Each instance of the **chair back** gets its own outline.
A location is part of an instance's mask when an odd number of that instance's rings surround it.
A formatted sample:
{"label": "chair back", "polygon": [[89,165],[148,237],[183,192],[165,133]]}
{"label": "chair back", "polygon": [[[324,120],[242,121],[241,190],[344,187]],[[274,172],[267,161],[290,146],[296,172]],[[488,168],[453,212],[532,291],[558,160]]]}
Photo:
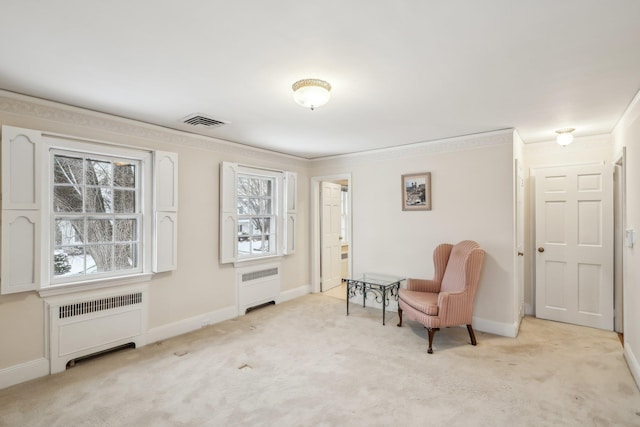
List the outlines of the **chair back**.
{"label": "chair back", "polygon": [[[465,240],[453,246],[447,264],[441,284],[440,292],[460,292],[468,285],[476,285],[478,279],[484,256],[484,252],[475,241]],[[472,252],[477,249],[482,252],[482,256],[478,256],[474,257],[470,260],[469,258]],[[472,279],[476,283],[467,283],[468,279]]]}

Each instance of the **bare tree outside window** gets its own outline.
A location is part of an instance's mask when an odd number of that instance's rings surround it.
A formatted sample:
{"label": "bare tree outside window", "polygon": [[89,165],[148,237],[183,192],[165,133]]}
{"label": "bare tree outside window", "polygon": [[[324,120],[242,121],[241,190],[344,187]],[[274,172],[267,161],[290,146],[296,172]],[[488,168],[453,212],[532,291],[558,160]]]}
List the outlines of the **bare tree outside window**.
{"label": "bare tree outside window", "polygon": [[253,255],[270,253],[275,250],[275,243],[274,239],[275,229],[274,195],[275,189],[275,180],[270,177],[240,174],[237,181],[238,238],[238,251],[240,255]]}
{"label": "bare tree outside window", "polygon": [[101,273],[137,268],[139,247],[138,232],[140,219],[138,206],[137,165],[136,161],[93,159],[89,156],[57,155],[53,155],[53,174],[54,254],[54,276],[64,276]]}

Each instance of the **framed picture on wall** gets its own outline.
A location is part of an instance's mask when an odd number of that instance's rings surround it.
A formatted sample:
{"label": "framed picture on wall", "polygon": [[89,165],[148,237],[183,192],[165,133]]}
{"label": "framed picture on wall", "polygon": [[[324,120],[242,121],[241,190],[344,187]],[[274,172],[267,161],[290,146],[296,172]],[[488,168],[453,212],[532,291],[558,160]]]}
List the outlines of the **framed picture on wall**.
{"label": "framed picture on wall", "polygon": [[410,211],[431,210],[431,172],[422,172],[424,173],[408,174],[402,175],[402,211]]}

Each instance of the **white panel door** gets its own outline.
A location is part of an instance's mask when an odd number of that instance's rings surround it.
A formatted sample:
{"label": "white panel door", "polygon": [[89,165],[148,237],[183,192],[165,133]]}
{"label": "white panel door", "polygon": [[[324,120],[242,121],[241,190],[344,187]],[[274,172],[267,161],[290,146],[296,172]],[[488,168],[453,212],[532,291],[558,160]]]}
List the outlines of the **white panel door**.
{"label": "white panel door", "polygon": [[613,172],[610,164],[538,169],[535,175],[536,197],[536,317],[609,330],[613,329]]}
{"label": "white panel door", "polygon": [[341,220],[341,185],[329,182],[322,182],[321,193],[322,208],[321,229],[321,291],[325,291],[341,284],[341,247],[340,242]]}

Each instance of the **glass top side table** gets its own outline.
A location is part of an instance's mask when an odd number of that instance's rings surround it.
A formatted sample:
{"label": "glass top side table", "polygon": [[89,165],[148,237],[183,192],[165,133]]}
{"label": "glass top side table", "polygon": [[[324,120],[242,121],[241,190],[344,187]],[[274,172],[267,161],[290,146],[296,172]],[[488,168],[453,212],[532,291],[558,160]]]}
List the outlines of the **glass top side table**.
{"label": "glass top side table", "polygon": [[378,303],[382,304],[382,309],[383,317],[382,324],[385,325],[386,317],[386,308],[389,304],[390,298],[398,299],[398,291],[401,283],[405,278],[395,276],[373,273],[366,273],[358,277],[345,279],[347,285],[346,290],[347,315],[349,315],[349,309],[350,299],[358,294],[363,296],[363,307],[366,307],[367,296],[372,295]]}

